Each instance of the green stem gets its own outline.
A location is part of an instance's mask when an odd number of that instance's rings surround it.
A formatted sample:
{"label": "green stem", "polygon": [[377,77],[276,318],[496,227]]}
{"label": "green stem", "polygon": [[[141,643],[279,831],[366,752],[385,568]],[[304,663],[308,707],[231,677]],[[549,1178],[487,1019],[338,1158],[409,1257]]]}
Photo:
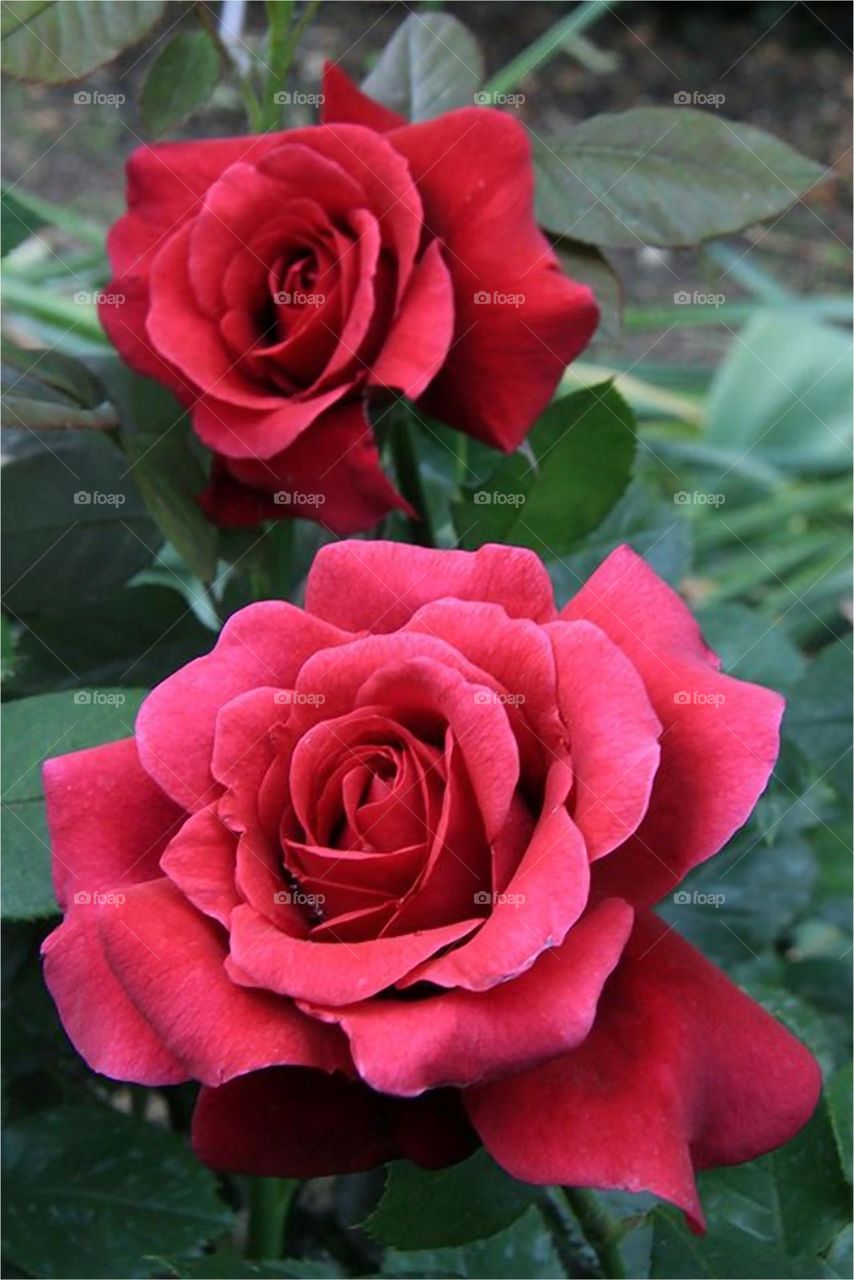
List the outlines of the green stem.
{"label": "green stem", "polygon": [[391,452],[400,490],[404,497],[416,511],[419,517],[410,521],[415,541],[426,546],[437,546],[426,491],[420,471],[413,416],[408,406],[403,406],[403,412],[395,414],[389,434]]}
{"label": "green stem", "polygon": [[247,1243],[247,1256],[256,1259],[277,1259],[282,1256],[285,1223],[288,1211],[297,1186],[296,1181],[262,1177],[251,1178],[248,1234]]}
{"label": "green stem", "polygon": [[597,1255],[603,1276],[610,1280],[624,1280],[627,1274],[620,1247],[621,1228],[619,1222],[606,1210],[593,1192],[587,1189],[564,1187],[563,1191],[586,1239]]}
{"label": "green stem", "polygon": [[263,132],[263,106],[259,101],[248,77],[235,59],[231,50],[222,39],[217,22],[206,4],[197,2],[194,10],[196,17],[208,33],[215,44],[225,65],[232,68],[247,115],[249,127],[252,132]]}
{"label": "green stem", "polygon": [[595,23],[600,16],[616,5],[619,0],[583,0],[571,12],[552,26],[488,81],[484,88],[486,92],[496,94],[504,93],[512,89],[535,68],[561,50],[563,42],[573,35],[577,35]]}

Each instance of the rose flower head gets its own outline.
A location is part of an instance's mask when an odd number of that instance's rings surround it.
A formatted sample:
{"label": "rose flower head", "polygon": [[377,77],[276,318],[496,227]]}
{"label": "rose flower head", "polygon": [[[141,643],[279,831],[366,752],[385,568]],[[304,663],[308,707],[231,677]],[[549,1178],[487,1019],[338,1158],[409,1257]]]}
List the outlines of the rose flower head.
{"label": "rose flower head", "polygon": [[440,420],[505,452],[515,450],[549,401],[566,366],[588,343],[599,316],[592,292],[563,273],[554,252],[534,222],[531,150],[525,127],[504,112],[472,106],[412,125],[364,95],[335,67],[326,68],[324,122],[317,126],[244,137],[159,144],[135,150],[128,163],[128,212],[113,226],[107,243],[115,276],[99,313],[112,342],[132,368],[169,386],[190,412],[195,433],[214,454],[210,483],[201,499],[209,518],[224,526],[251,525],[266,517],[308,515],[340,534],[364,530],[404,502],[382,470],[367,407],[403,394]]}
{"label": "rose flower head", "polygon": [[653,1191],[702,1221],[694,1170],[748,1160],[788,1140],[808,1119],[820,1089],[817,1063],[792,1035],[650,911],[692,868],[717,852],[750,814],[776,760],[782,699],[765,688],[724,675],[684,603],[629,548],[615,551],[560,613],[543,563],[529,550],[489,545],[474,553],[353,540],[321,549],[309,577],[305,610],[279,600],[252,604],[230,618],[211,653],[182,668],[152,691],[140,710],[132,738],[47,761],[45,781],[56,891],[66,917],[44,945],[46,978],[68,1034],[93,1070],[150,1085],[201,1081],[192,1139],[200,1158],[219,1169],[282,1177],[362,1170],[401,1154],[432,1168],[458,1159],[480,1141],[505,1170],[525,1181]]}

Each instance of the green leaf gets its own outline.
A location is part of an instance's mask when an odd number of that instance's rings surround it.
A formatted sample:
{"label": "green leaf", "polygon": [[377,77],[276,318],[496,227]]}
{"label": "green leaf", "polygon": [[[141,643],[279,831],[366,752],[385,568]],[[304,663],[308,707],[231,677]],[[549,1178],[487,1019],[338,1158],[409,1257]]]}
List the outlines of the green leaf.
{"label": "green leaf", "polygon": [[827,1101],[823,1096],[811,1120],[792,1140],[766,1158],[773,1169],[778,1197],[783,1236],[791,1253],[817,1253],[825,1251],[839,1230],[851,1220],[850,1190],[844,1180]]}
{"label": "green leaf", "polygon": [[41,227],[45,225],[45,220],[37,216],[22,203],[11,189],[4,189],[0,198],[0,256],[4,257],[33,234]]}
{"label": "green leaf", "polygon": [[622,496],[597,528],[578,542],[577,546],[550,567],[559,601],[563,602],[573,595],[611,553],[622,544],[629,544],[661,577],[675,586],[688,570],[691,550],[691,531],[688,522],[682,518],[672,502],[660,498],[646,481],[637,479],[632,481]]}
{"label": "green leaf", "polygon": [[8,429],[3,432],[4,453],[2,469],[3,589],[5,606],[18,615],[68,608],[83,600],[105,596],[152,560],[160,541],[128,473],[126,457],[102,433],[71,431],[39,435],[26,430]]}
{"label": "green leaf", "polygon": [[408,1163],[396,1162],[389,1166],[385,1190],[378,1206],[364,1224],[366,1230],[378,1240],[402,1249],[432,1248],[457,1245],[492,1235],[517,1219],[537,1199],[537,1189],[512,1179],[481,1149],[465,1161],[438,1172],[426,1171]]}
{"label": "green leaf", "polygon": [[391,1277],[424,1276],[473,1278],[488,1277],[497,1280],[526,1277],[532,1280],[559,1278],[566,1275],[543,1217],[539,1210],[532,1205],[514,1224],[491,1237],[463,1247],[451,1248],[434,1248],[405,1253],[390,1249],[384,1260],[382,1275]]}
{"label": "green leaf", "polygon": [[483,59],[476,40],[463,24],[450,15],[437,12],[411,13],[394,34],[363,85],[364,91],[392,110],[413,121],[427,120],[453,109],[474,104],[476,91],[483,78]]}
{"label": "green leaf", "polygon": [[725,464],[746,457],[778,472],[817,473],[850,467],[852,407],[850,334],[835,325],[779,312],[763,311],[753,318],[735,340],[714,378],[709,396],[703,445],[720,452]]}
{"label": "green leaf", "polygon": [[528,438],[526,449],[511,456],[478,488],[466,490],[453,515],[463,547],[475,548],[486,542],[503,542],[530,547],[548,559],[561,557],[578,539],[595,529],[623,492],[629,482],[635,446],[634,416],[612,384],[607,383],[572,394],[550,405]]}
{"label": "green leaf", "polygon": [[47,84],[61,84],[79,80],[97,67],[111,60],[124,49],[136,43],[159,21],[164,9],[163,0],[125,0],[121,4],[92,0],[52,0],[39,4],[17,0],[4,0],[2,40],[0,63],[4,72],[22,79]]}
{"label": "green leaf", "polygon": [[148,72],[140,95],[140,114],[146,132],[157,137],[178,126],[211,96],[220,77],[221,61],[219,53],[209,34],[205,30],[180,32],[163,49]]}
{"label": "green leaf", "polygon": [[852,1065],[850,1063],[836,1072],[828,1084],[826,1091],[830,1120],[836,1142],[841,1165],[847,1181],[852,1183],[852,1090],[854,1086],[852,1079]]}
{"label": "green leaf", "polygon": [[24,428],[34,431],[76,428],[90,430],[110,429],[118,425],[116,416],[99,381],[80,361],[53,351],[25,350],[4,342],[2,350],[3,378],[3,395],[0,407],[0,423],[3,427]]}
{"label": "green leaf", "polygon": [[700,1236],[691,1234],[674,1210],[656,1209],[653,1215],[654,1230],[651,1263],[652,1280],[683,1280],[687,1277],[703,1280],[707,1277],[749,1277],[753,1280],[812,1280],[829,1274],[816,1260],[792,1258],[733,1225],[712,1223],[706,1235]]}
{"label": "green leaf", "polygon": [[9,1256],[33,1275],[48,1277],[148,1277],[157,1268],[151,1256],[156,1249],[179,1252],[196,1247],[231,1226],[231,1214],[217,1197],[215,1176],[200,1164],[182,1139],[167,1131],[126,1117],[105,1107],[76,1106],[41,1112],[8,1127],[4,1146],[5,1184],[5,1246]]}
{"label": "green leaf", "polygon": [[142,690],[103,688],[51,693],[4,704],[4,732],[2,742],[2,768],[4,779],[2,814],[3,844],[3,916],[14,920],[52,915],[57,910],[51,882],[50,854],[40,770],[45,759],[130,736],[137,710],[146,692]]}
{"label": "green leaf", "polygon": [[63,612],[29,619],[19,635],[17,647],[17,668],[14,687],[16,695],[81,686],[127,686],[150,687],[213,646],[215,635],[198,619],[180,591],[157,585],[139,585],[125,588],[109,598]]}
{"label": "green leaf", "polygon": [[774,689],[785,690],[794,685],[803,673],[805,665],[802,655],[778,622],[741,605],[723,603],[696,612],[707,642],[721,657],[723,670],[740,679],[764,684]]}
{"label": "green leaf", "polygon": [[27,387],[40,383],[85,409],[94,409],[104,404],[108,398],[105,388],[95,374],[79,360],[54,350],[20,348],[11,343],[4,341],[2,345],[2,362],[5,367],[16,370]]}
{"label": "green leaf", "polygon": [[177,1259],[157,1259],[163,1264],[162,1269],[179,1280],[270,1280],[280,1277],[303,1280],[329,1280],[342,1274],[340,1268],[329,1259],[321,1263],[296,1259],[254,1261],[231,1253],[213,1253],[199,1258]]}
{"label": "green leaf", "polygon": [[[722,853],[692,871],[673,894],[659,905],[660,914],[707,955],[724,964],[743,961],[775,942],[809,901],[815,879],[815,859],[807,840],[781,823],[769,836],[761,836],[752,825],[738,835]],[[707,707],[708,715],[720,714],[719,708]]]}
{"label": "green leaf", "polygon": [[549,230],[600,246],[622,247],[690,245],[738,230],[781,213],[824,175],[823,169],[762,130],[735,123],[708,112],[680,107],[644,107],[621,113],[591,116],[561,139],[534,139],[538,219]]}
{"label": "green leaf", "polygon": [[807,669],[791,695],[784,721],[784,735],[804,754],[811,764],[843,797],[851,798],[851,724],[852,655],[849,640],[842,638],[823,648]]}
{"label": "green leaf", "polygon": [[129,473],[138,485],[148,511],[163,535],[179,552],[193,573],[206,584],[215,577],[218,551],[218,530],[204,515],[197,500],[207,481],[201,450],[197,450],[189,419],[179,404],[167,390],[150,380],[134,374],[114,361],[105,377],[119,409],[122,425],[119,438],[129,460]]}

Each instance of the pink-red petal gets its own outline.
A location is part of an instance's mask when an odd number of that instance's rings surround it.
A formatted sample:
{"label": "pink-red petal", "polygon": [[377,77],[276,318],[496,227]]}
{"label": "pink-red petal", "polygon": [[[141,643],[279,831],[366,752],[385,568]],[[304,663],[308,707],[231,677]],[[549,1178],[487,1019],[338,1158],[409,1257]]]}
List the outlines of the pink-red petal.
{"label": "pink-red petal", "polygon": [[790,1139],[808,1119],[820,1094],[820,1070],[803,1045],[697,952],[653,916],[641,917],[618,967],[605,988],[593,1030],[580,1047],[536,1069],[504,1080],[477,1085],[464,1094],[468,1112],[488,1151],[514,1176],[529,1182],[651,1192],[682,1207],[699,1226],[703,1220],[694,1178],[695,1169],[750,1160]]}
{"label": "pink-red petal", "polygon": [[127,739],[49,759],[43,765],[43,781],[52,854],[53,881],[59,905],[65,908],[77,893],[88,895],[159,877],[159,858],[187,814],[165,794],[142,768],[134,738]]}
{"label": "pink-red petal", "polygon": [[551,621],[556,615],[551,584],[541,560],[530,550],[489,544],[474,552],[435,550],[380,540],[332,544],[320,549],[309,574],[306,593],[306,609],[344,629],[392,632],[403,626],[419,608],[431,601],[448,597],[501,604],[511,617],[527,617],[540,622]]}

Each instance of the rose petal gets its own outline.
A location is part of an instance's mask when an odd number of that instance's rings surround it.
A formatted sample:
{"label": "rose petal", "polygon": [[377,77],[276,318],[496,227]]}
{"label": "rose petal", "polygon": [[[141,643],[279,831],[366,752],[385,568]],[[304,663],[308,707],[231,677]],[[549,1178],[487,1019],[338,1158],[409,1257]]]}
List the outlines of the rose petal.
{"label": "rose petal", "polygon": [[404,976],[425,959],[473,930],[480,921],[469,919],[447,926],[400,937],[389,937],[360,942],[318,942],[291,936],[275,929],[250,906],[240,906],[233,912],[231,926],[231,958],[226,967],[236,981],[251,987],[258,986],[303,1000],[332,1005],[345,1004],[374,995]]}
{"label": "rose petal", "polygon": [[424,202],[426,228],[443,242],[454,279],[455,335],[448,359],[422,402],[430,414],[507,451],[515,449],[548,403],[565,368],[589,342],[599,317],[593,293],[561,272],[556,256],[535,224],[533,208],[534,178],[527,130],[507,113],[473,106],[444,114],[437,119],[405,126],[385,135],[407,160]]}
{"label": "rose petal", "polygon": [[790,1139],[810,1117],[820,1091],[820,1073],[812,1056],[793,1036],[657,918],[640,918],[622,960],[605,989],[592,1033],[580,1047],[537,1069],[507,1079],[474,1086],[464,1094],[469,1115],[492,1156],[515,1177],[530,1182],[651,1192],[680,1206],[701,1226],[703,1220],[694,1180],[694,1168],[749,1161]]}
{"label": "rose petal", "polygon": [[189,901],[199,910],[227,927],[232,909],[242,901],[235,887],[237,839],[219,818],[214,804],[190,816],[168,846],[160,861],[161,870]]}
{"label": "rose petal", "polygon": [[549,621],[556,617],[551,584],[541,560],[530,550],[488,544],[475,552],[435,550],[385,541],[354,541],[324,546],[318,553],[308,577],[306,592],[307,611],[349,630],[396,631],[425,603],[448,597],[501,604],[511,617],[528,617],[539,622]]}
{"label": "rose petal", "polygon": [[414,400],[423,393],[443,364],[451,341],[454,327],[453,285],[451,275],[444,261],[440,243],[435,240],[428,248],[412,275],[400,309],[368,378],[369,385],[397,389]]}
{"label": "rose petal", "polygon": [[274,1068],[244,1076],[217,1089],[203,1088],[193,1118],[192,1144],[200,1160],[216,1170],[260,1176],[306,1178],[363,1171],[403,1155],[429,1168],[436,1168],[469,1154],[476,1143],[456,1092],[439,1090],[418,1101],[388,1099],[369,1090],[359,1081],[297,1068]]}
{"label": "rose petal", "polygon": [[633,912],[625,903],[616,899],[604,902],[574,927],[561,946],[548,952],[524,975],[483,992],[457,991],[415,1002],[383,999],[331,1011],[312,1010],[317,1016],[330,1018],[346,1031],[359,1075],[373,1088],[391,1094],[414,1095],[441,1085],[462,1086],[529,1067],[579,1044],[590,1031],[602,986],[618,960],[631,928]]}
{"label": "rose petal", "polygon": [[321,118],[323,124],[341,122],[361,125],[380,133],[386,132],[405,123],[405,118],[387,108],[360,90],[337,64],[328,60],[324,63],[322,91]]}
{"label": "rose petal", "polygon": [[532,839],[505,891],[496,898],[491,913],[471,939],[443,955],[420,965],[398,984],[403,987],[425,980],[444,987],[460,986],[479,992],[524,973],[544,950],[559,945],[586,906],[589,886],[589,864],[583,838],[564,807],[571,776],[564,765],[556,762],[549,771],[542,811]]}
{"label": "rose petal", "polygon": [[53,881],[59,906],[65,908],[73,894],[109,890],[160,877],[159,862],[161,854],[187,814],[160,789],[142,767],[133,737],[46,760],[42,769],[52,856]]}
{"label": "rose petal", "polygon": [[97,917],[101,910],[116,910],[110,905],[85,904],[72,907],[62,924],[47,937],[42,945],[45,982],[57,1007],[64,1029],[75,1048],[92,1070],[115,1079],[154,1086],[180,1083],[190,1078],[191,1072],[165,1045],[145,1018],[134,1006],[105,961],[98,930]]}
{"label": "rose petal", "polygon": [[369,529],[394,508],[410,511],[408,503],[398,494],[380,466],[378,450],[361,400],[349,400],[326,410],[289,448],[265,461],[243,458],[230,460],[229,469],[235,478],[250,486],[278,495],[278,502],[265,513],[270,518],[302,517],[315,520],[336,533],[343,535]]}
{"label": "rose petal", "polygon": [[235,696],[260,685],[276,685],[289,690],[308,655],[352,637],[285,602],[269,601],[253,604],[233,615],[226,623],[212,652],[193,661],[156,687],[145,700],[137,716],[136,727],[140,758],[147,773],[178,803],[193,811],[208,805],[222,790],[211,773],[215,723],[219,710]]}
{"label": "rose petal", "polygon": [[191,907],[167,879],[127,889],[125,903],[99,911],[99,927],[107,963],[137,1009],[172,1052],[187,1064],[194,1078],[214,1085],[246,1072],[273,1065],[313,1066],[327,1071],[346,1064],[348,1058],[339,1039],[324,1033],[320,1023],[303,1015],[288,1001],[234,984],[225,973],[226,937],[218,927]]}
{"label": "rose petal", "polygon": [[663,726],[660,764],[646,817],[633,837],[595,868],[597,893],[622,895],[638,906],[654,902],[681,880],[688,870],[719,850],[748,817],[767,782],[778,752],[778,729],[784,703],[777,693],[718,674],[716,661],[702,640],[698,624],[676,595],[628,546],[613,552],[561,614],[565,620],[587,619],[602,629],[626,654],[642,677],[652,706]]}
{"label": "rose petal", "polygon": [[591,861],[608,853],[635,831],[646,812],[659,763],[661,724],[653,711],[642,680],[631,662],[601,629],[587,622],[560,622],[545,628],[554,647],[559,708],[568,730],[574,779],[571,812],[586,841]]}

